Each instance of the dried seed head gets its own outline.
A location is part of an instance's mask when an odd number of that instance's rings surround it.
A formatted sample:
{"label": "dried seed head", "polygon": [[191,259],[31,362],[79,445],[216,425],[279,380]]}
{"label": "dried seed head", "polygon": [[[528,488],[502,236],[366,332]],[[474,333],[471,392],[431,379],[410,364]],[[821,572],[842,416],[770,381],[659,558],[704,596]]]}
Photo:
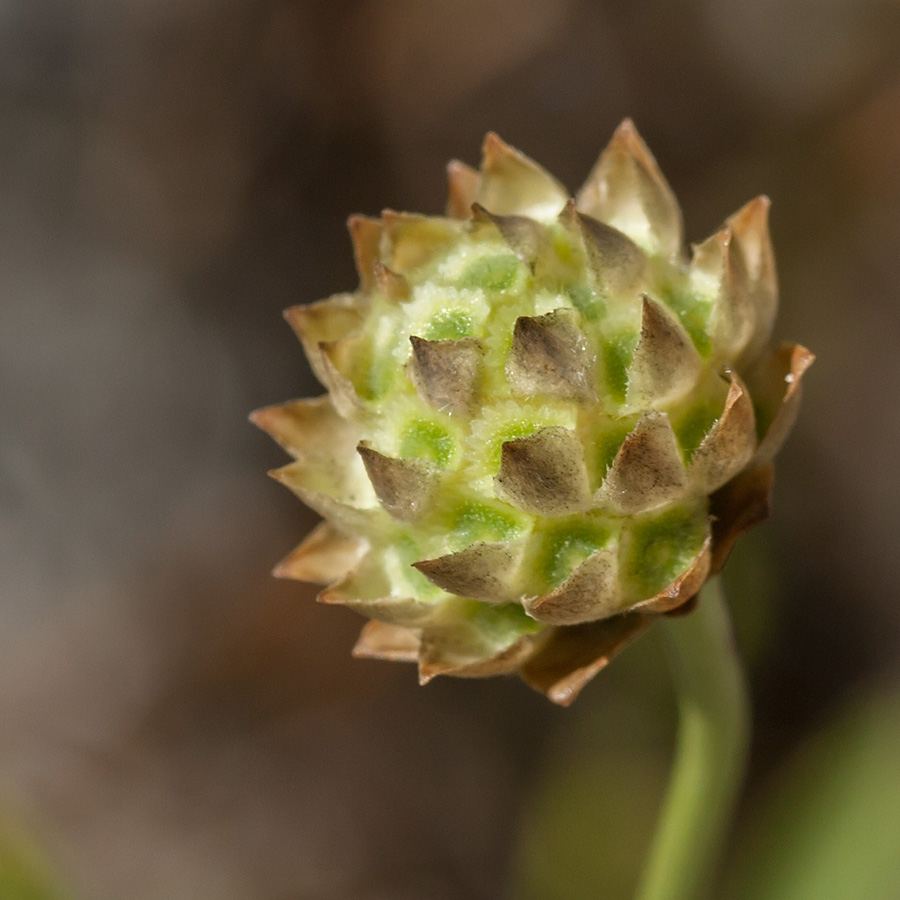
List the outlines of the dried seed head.
{"label": "dried seed head", "polygon": [[765,354],[778,299],[766,197],[751,201],[685,259],[679,205],[631,121],[625,121],[602,154],[576,199],[539,165],[489,133],[480,171],[455,161],[448,166],[447,219],[386,211],[378,219],[352,216],[349,223],[360,289],[285,313],[327,395],[261,409],[251,417],[295,458],[273,474],[327,520],[275,569],[278,575],[327,584],[318,599],[354,608],[368,618],[353,655],[417,662],[422,684],[441,673],[471,677],[512,672],[564,705],[656,616],[687,607],[711,572],[719,570],[738,535],[768,515],[773,460],[796,417],[802,377],[814,356],[796,344]]}

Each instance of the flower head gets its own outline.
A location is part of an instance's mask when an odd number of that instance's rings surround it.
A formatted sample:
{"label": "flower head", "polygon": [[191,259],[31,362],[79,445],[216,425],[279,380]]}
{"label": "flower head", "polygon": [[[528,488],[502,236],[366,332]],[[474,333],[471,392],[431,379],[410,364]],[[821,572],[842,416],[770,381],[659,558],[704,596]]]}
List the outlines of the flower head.
{"label": "flower head", "polygon": [[559,704],[571,702],[585,683],[656,616],[683,608],[724,561],[739,533],[767,517],[773,458],[796,417],[802,375],[814,357],[797,344],[766,353],[777,305],[775,265],[767,226],[768,198],[756,198],[728,219],[722,229],[684,255],[680,209],[652,156],[628,120],[624,121],[575,198],[540,166],[489,133],[480,170],[451,162],[446,218],[385,211],[379,219],[353,216],[349,223],[360,280],[359,290],[285,312],[327,394],[259,410],[252,417],[295,458],[273,474],[325,519],[275,570],[279,575],[326,584],[318,600],[352,607],[369,618],[354,651],[358,656],[417,661],[422,683],[439,674],[479,676],[516,672]]}

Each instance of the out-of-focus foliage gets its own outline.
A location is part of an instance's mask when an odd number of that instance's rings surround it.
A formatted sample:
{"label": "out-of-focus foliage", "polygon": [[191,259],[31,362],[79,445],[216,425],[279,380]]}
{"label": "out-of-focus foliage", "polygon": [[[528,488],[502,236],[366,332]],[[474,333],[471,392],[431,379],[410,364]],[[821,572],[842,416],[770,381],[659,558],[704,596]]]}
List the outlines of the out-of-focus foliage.
{"label": "out-of-focus foliage", "polygon": [[0,821],[0,896],[5,900],[67,900],[69,895],[64,893],[39,851],[31,844],[18,828],[8,822]]}
{"label": "out-of-focus foliage", "polygon": [[627,657],[620,660],[599,689],[586,695],[583,710],[560,728],[524,802],[520,834],[513,859],[511,882],[506,896],[512,900],[580,900],[591,897],[625,900],[633,895],[643,859],[647,851],[667,777],[668,741],[673,734],[674,708],[663,662],[652,634],[639,640]]}
{"label": "out-of-focus foliage", "polygon": [[900,690],[866,693],[849,703],[795,753],[770,782],[758,808],[742,829],[737,864],[729,876],[728,900],[892,900],[900,895]]}

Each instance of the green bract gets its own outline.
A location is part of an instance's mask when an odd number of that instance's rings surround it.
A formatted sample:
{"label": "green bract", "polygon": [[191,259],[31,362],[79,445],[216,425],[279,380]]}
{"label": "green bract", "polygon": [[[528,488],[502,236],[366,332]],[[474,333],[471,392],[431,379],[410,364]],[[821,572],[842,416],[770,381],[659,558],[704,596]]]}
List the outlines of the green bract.
{"label": "green bract", "polygon": [[515,671],[559,703],[568,703],[618,648],[656,616],[686,604],[723,561],[738,534],[767,515],[772,461],[796,414],[800,380],[813,355],[793,344],[766,355],[778,297],[764,198],[753,200],[685,258],[679,208],[657,165],[628,120],[621,125],[576,198],[535,163],[489,134],[480,171],[451,163],[448,217],[430,217],[385,211],[380,219],[350,218],[361,288],[286,313],[328,395],[259,410],[253,418],[296,458],[274,474],[326,519],[276,571],[282,575],[329,584],[318,599],[352,607],[370,618],[355,651],[358,655],[418,661],[422,682],[438,674],[479,676]]}

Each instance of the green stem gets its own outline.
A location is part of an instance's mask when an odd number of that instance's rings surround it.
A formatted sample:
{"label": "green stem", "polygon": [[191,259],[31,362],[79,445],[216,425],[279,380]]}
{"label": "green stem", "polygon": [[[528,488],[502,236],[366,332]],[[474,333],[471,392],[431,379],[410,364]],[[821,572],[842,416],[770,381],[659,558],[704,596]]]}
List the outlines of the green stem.
{"label": "green stem", "polygon": [[749,702],[741,665],[733,643],[730,620],[719,581],[714,578],[702,591],[698,608],[688,616],[663,618],[659,627],[665,641],[679,704],[680,718],[675,759],[669,786],[636,900],[701,900],[708,888],[744,773],[749,733]]}

